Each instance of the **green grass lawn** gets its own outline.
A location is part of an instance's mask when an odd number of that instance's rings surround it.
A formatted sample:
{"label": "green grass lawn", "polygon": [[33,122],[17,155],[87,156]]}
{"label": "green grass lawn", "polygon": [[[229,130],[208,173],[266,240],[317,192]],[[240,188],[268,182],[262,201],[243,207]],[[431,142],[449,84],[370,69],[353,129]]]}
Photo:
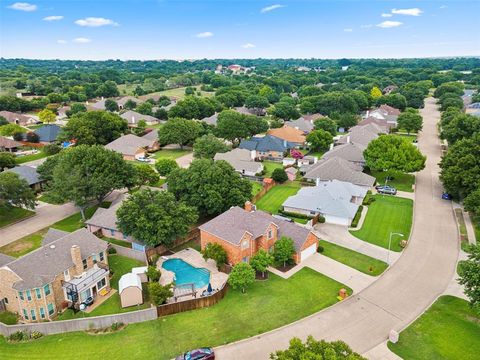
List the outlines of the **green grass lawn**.
{"label": "green grass lawn", "polygon": [[4,311],[5,312],[0,312],[0,323],[3,323],[7,325],[13,325],[17,323],[18,316],[12,312]]}
{"label": "green grass lawn", "polygon": [[442,296],[418,319],[405,330],[401,332],[399,340],[396,344],[388,343],[389,349],[404,359],[415,360],[454,360],[459,359],[468,360],[478,359],[480,352],[480,314],[471,308],[466,300],[450,296]]}
{"label": "green grass lawn", "polygon": [[338,291],[344,285],[308,268],[304,268],[286,280],[270,273],[268,281],[257,281],[243,295],[240,291],[230,289],[224,299],[212,307],[171,315],[152,321],[129,325],[123,330],[115,333],[102,335],[91,335],[81,332],[45,336],[40,339],[25,343],[9,344],[0,336],[0,353],[7,359],[45,358],[70,359],[73,347],[76,357],[95,359],[101,359],[107,354],[110,359],[170,359],[186,350],[202,346],[217,346],[259,334],[293,322],[336,303]]}
{"label": "green grass lawn", "polygon": [[276,214],[285,200],[289,197],[296,194],[300,188],[300,183],[296,182],[286,182],[286,183],[275,186],[256,202],[257,208],[271,213]]}
{"label": "green grass lawn", "polygon": [[315,156],[319,159],[321,159],[323,155],[326,152],[318,151],[317,152],[311,151],[313,152],[309,152],[308,155],[311,156]]}
{"label": "green grass lawn", "polygon": [[366,274],[374,276],[380,275],[389,266],[384,262],[376,259],[357,252],[335,244],[330,243],[326,241],[320,241],[318,244],[324,248],[322,255],[324,255]]}
{"label": "green grass lawn", "polygon": [[281,162],[265,161],[262,162],[265,172],[265,177],[271,177],[271,176],[273,172],[276,168],[283,168],[283,166]]}
{"label": "green grass lawn", "polygon": [[18,221],[29,217],[34,215],[36,213],[33,211],[22,208],[16,207],[11,207],[13,208],[8,208],[0,210],[0,228],[7,226],[13,223]]}
{"label": "green grass lawn", "polygon": [[44,158],[48,156],[48,155],[41,150],[38,153],[34,154],[16,157],[16,162],[17,164],[21,164],[27,162]]}
{"label": "green grass lawn", "polygon": [[[170,89],[158,92],[153,93],[147,95],[153,95],[151,94],[158,95],[164,95],[170,97],[175,97],[179,99],[183,99],[186,95],[185,96],[185,91],[186,87],[180,87],[178,88]],[[209,97],[214,95],[214,92],[207,92],[201,91],[202,96]],[[200,86],[202,85],[195,85],[194,87],[199,91],[200,91]]]}
{"label": "green grass lawn", "polygon": [[[388,180],[387,185],[395,187],[398,191],[413,192],[413,185],[415,181],[415,176],[411,174],[404,174],[399,174],[391,175],[393,178],[393,180]],[[388,174],[387,172],[375,171],[371,171],[370,175],[375,177],[378,184],[383,185],[385,184],[385,179]]]}
{"label": "green grass lawn", "polygon": [[413,143],[413,141],[417,139],[417,136],[414,134],[397,134],[392,136],[397,136],[409,141]]}
{"label": "green grass lawn", "polygon": [[252,196],[254,196],[261,191],[263,187],[261,183],[255,181],[251,181],[252,187]]}
{"label": "green grass lawn", "polygon": [[[40,247],[44,236],[50,227],[68,232],[72,232],[83,227],[84,225],[80,212],[78,212],[53,224],[50,226],[28,235],[0,248],[0,252],[14,257],[20,257]],[[94,206],[85,210],[86,217],[90,218],[99,206]],[[111,203],[104,202],[101,207],[108,207]]]}
{"label": "green grass lawn", "polygon": [[389,237],[391,232],[400,233],[404,234],[404,237],[394,236],[391,243],[391,250],[396,251],[401,251],[400,240],[408,240],[412,225],[413,207],[413,201],[409,199],[386,195],[374,195],[375,201],[370,205],[365,219],[361,229],[354,231],[350,231],[350,233],[360,239],[388,249]]}
{"label": "green grass lawn", "polygon": [[[65,310],[62,314],[58,316],[57,320],[65,320],[77,318],[89,317],[126,312],[148,308],[151,304],[146,300],[143,305],[124,308],[121,307],[120,296],[117,292],[90,313],[77,312],[76,315],[71,309]],[[110,270],[114,273],[110,281],[110,286],[118,291],[118,283],[121,276],[130,272],[133,267],[146,266],[143,262],[119,255],[109,255],[108,258]]]}
{"label": "green grass lawn", "polygon": [[48,192],[43,193],[37,200],[40,201],[47,203],[56,205],[63,204],[64,204],[64,202],[58,201],[50,196]]}
{"label": "green grass lawn", "polygon": [[171,149],[163,149],[165,150],[160,150],[150,155],[151,158],[158,159],[163,158],[176,159],[187,154],[191,152],[191,150]]}
{"label": "green grass lawn", "polygon": [[132,248],[132,243],[127,241],[116,239],[115,238],[103,237],[101,239],[107,242],[117,245],[128,248]]}

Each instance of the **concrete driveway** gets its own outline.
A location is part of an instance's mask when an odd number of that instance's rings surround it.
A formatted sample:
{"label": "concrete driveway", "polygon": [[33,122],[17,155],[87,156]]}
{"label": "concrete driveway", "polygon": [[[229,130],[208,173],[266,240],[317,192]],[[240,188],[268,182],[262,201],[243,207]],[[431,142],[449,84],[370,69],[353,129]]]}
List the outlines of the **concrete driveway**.
{"label": "concrete driveway", "polygon": [[451,203],[440,199],[442,186],[439,180],[440,142],[437,135],[436,125],[440,116],[434,98],[427,98],[425,108],[420,111],[424,119],[424,130],[419,136],[419,148],[427,157],[426,168],[417,175],[415,199],[415,215],[410,242],[400,259],[376,281],[361,292],[338,304],[282,328],[235,343],[216,348],[217,359],[268,359],[270,353],[278,349],[286,348],[290,339],[295,336],[305,339],[309,334],[318,339],[334,340],[339,339],[346,341],[357,352],[364,353],[382,343],[386,340],[391,329],[400,331],[406,327],[428,308],[447,287],[454,275],[459,249],[459,241]]}
{"label": "concrete driveway", "polygon": [[176,159],[177,164],[182,168],[188,168],[193,160],[193,153],[189,153]]}

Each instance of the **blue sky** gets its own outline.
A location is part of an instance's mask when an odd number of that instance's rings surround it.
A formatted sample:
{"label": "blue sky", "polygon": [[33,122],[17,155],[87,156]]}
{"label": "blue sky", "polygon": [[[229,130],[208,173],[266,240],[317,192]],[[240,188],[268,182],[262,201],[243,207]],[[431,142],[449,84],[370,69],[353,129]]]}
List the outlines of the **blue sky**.
{"label": "blue sky", "polygon": [[179,0],[80,0],[46,1],[22,0],[18,2],[0,0],[0,56],[7,58],[18,57],[46,59],[166,59],[229,58],[342,58],[377,58],[480,55],[480,38],[478,34],[478,14],[480,10],[480,1],[442,0],[402,1],[379,0],[375,1],[351,0],[268,1],[252,0],[243,1]]}

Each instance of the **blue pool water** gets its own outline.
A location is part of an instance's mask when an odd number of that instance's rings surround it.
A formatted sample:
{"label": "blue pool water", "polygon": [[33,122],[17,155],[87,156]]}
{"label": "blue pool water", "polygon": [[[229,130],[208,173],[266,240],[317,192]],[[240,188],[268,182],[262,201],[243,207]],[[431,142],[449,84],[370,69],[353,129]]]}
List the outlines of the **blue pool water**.
{"label": "blue pool water", "polygon": [[163,262],[162,267],[167,270],[171,271],[175,273],[175,284],[180,285],[189,283],[193,283],[197,289],[207,286],[210,280],[210,271],[204,268],[198,268],[194,267],[188,263],[180,259],[170,259]]}

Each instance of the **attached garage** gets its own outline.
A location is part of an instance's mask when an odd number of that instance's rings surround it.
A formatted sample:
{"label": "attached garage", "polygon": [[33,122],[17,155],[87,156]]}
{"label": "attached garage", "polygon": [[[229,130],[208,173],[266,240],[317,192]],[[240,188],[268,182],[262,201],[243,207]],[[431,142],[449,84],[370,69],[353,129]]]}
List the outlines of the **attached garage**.
{"label": "attached garage", "polygon": [[352,220],[352,219],[344,217],[329,215],[325,215],[325,222],[328,223],[332,224],[348,226],[351,224]]}
{"label": "attached garage", "polygon": [[317,244],[314,244],[301,251],[300,258],[300,262],[304,261],[306,259],[312,255],[316,253],[317,249]]}

